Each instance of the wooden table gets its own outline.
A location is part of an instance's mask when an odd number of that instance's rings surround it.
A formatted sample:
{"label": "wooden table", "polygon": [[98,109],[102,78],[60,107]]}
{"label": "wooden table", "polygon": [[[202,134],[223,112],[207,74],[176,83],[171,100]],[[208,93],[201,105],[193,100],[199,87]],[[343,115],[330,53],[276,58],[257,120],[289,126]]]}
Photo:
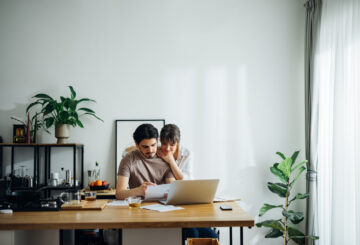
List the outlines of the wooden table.
{"label": "wooden table", "polygon": [[[126,207],[117,207],[107,206],[101,211],[77,211],[39,212],[15,212],[11,215],[5,214],[0,214],[0,230],[28,230],[51,229],[67,230],[72,229],[90,229],[95,228],[106,229],[113,228],[118,229],[139,228],[173,228],[196,227],[240,227],[242,232],[242,227],[250,227],[254,226],[254,220],[247,214],[234,202],[226,202],[234,209],[231,211],[224,211],[220,210],[221,203],[189,205],[178,205],[185,209],[167,212],[159,212],[142,209],[130,209]],[[153,203],[145,203],[142,205],[148,205]]]}

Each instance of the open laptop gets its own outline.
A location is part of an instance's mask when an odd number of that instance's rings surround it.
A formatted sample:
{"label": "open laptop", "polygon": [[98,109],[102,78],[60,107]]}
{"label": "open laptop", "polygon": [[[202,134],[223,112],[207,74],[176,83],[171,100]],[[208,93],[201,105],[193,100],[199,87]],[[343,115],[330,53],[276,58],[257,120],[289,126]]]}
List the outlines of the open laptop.
{"label": "open laptop", "polygon": [[168,194],[167,199],[159,202],[165,204],[193,204],[208,203],[212,203],[214,199],[217,188],[218,187],[219,179],[204,179],[202,180],[180,180],[172,182],[170,186]]}

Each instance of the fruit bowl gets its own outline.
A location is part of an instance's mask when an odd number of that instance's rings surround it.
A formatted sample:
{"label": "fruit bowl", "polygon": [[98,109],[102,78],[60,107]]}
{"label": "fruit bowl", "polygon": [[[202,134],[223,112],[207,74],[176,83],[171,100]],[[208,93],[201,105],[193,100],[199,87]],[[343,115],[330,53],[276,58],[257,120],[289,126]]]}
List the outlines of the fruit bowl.
{"label": "fruit bowl", "polygon": [[90,186],[90,190],[93,190],[91,191],[96,190],[105,190],[109,188],[109,184],[101,186]]}

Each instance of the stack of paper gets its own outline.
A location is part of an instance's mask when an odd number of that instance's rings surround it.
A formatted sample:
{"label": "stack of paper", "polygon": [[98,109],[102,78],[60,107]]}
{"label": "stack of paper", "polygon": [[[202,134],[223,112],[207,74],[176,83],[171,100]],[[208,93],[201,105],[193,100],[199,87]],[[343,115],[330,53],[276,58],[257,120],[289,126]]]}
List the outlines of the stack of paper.
{"label": "stack of paper", "polygon": [[124,200],[115,200],[117,201],[113,201],[109,203],[107,203],[107,206],[128,206],[128,203]]}
{"label": "stack of paper", "polygon": [[166,199],[165,197],[165,193],[168,193],[170,186],[170,184],[163,184],[161,185],[147,186],[144,200],[161,200]]}
{"label": "stack of paper", "polygon": [[146,209],[162,212],[164,212],[176,210],[185,209],[181,207],[177,207],[172,205],[170,205],[154,204],[152,205],[143,206],[140,208]]}

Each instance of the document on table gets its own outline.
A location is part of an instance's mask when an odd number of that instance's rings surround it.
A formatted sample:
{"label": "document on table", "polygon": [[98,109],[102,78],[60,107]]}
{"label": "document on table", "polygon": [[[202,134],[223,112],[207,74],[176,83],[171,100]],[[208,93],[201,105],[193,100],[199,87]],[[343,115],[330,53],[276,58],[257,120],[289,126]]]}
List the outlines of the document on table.
{"label": "document on table", "polygon": [[107,206],[128,206],[128,205],[127,201],[123,200],[115,200],[117,201],[113,201],[109,203],[107,203]]}
{"label": "document on table", "polygon": [[161,200],[165,199],[165,193],[168,193],[170,186],[170,184],[165,184],[161,185],[147,186],[145,194],[145,196],[144,200]]}
{"label": "document on table", "polygon": [[237,201],[241,200],[241,198],[230,196],[215,196],[214,200],[212,201],[215,202],[220,202],[233,201]]}
{"label": "document on table", "polygon": [[162,212],[164,212],[176,210],[185,209],[181,207],[177,207],[172,205],[170,205],[154,204],[152,205],[143,206],[140,208],[145,209],[152,210]]}

